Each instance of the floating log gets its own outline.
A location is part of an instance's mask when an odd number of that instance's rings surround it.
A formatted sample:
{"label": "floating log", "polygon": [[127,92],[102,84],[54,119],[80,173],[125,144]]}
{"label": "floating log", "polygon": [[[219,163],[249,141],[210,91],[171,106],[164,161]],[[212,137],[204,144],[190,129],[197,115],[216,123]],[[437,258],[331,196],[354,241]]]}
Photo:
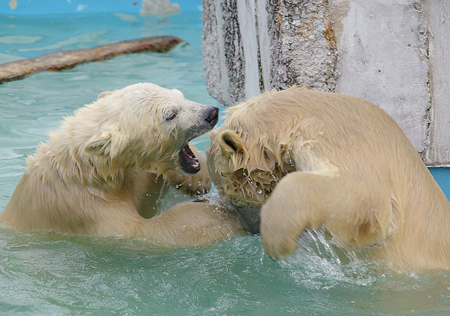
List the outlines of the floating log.
{"label": "floating log", "polygon": [[88,49],[67,50],[63,50],[42,55],[36,58],[26,59],[0,64],[0,83],[20,79],[35,73],[43,71],[58,71],[72,68],[79,64],[110,59],[119,55],[144,52],[166,52],[172,49],[178,44],[182,42],[181,38],[166,36],[160,37],[151,37],[125,41],[121,41],[117,43]]}

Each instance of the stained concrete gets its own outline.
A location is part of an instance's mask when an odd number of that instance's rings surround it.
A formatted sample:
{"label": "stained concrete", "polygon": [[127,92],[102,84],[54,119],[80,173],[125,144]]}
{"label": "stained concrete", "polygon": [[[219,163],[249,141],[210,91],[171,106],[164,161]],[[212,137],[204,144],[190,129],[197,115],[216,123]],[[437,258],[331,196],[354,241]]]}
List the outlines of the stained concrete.
{"label": "stained concrete", "polygon": [[367,99],[385,109],[398,123],[426,163],[431,166],[450,166],[450,117],[448,80],[450,39],[446,35],[449,29],[450,2],[443,0],[279,0],[203,0],[204,40],[204,64],[209,93],[222,104],[233,105],[266,90],[287,88],[294,84],[317,90],[342,93]]}

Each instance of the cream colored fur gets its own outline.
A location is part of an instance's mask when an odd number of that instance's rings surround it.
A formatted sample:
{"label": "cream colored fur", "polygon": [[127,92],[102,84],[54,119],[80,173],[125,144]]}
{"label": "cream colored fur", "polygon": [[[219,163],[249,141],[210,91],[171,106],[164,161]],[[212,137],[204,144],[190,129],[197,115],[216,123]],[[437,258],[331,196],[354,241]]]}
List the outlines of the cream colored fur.
{"label": "cream colored fur", "polygon": [[[166,181],[184,192],[196,195],[207,192],[211,184],[204,157],[191,145],[192,150],[198,158],[202,169],[196,175],[182,175],[179,163],[179,151],[188,140],[211,129],[202,116],[207,107],[187,100],[178,90],[168,90],[152,84],[136,84],[117,91],[101,93],[97,101],[80,109],[64,120],[58,130],[50,133],[48,141],[38,147],[36,155],[28,157],[26,170],[5,210],[0,215],[0,225],[24,231],[55,231],[63,233],[99,236],[119,236],[125,238],[144,238],[164,245],[181,246],[214,241],[218,235],[222,239],[228,236],[231,227],[238,231],[231,220],[229,226],[223,225],[222,220],[218,221],[222,228],[218,228],[213,223],[225,213],[203,203],[182,204],[159,216],[153,217],[157,213],[156,205]],[[206,226],[213,230],[205,235],[200,234]]]}
{"label": "cream colored fur", "polygon": [[[450,203],[409,141],[393,119],[380,108],[365,100],[343,95],[293,88],[283,91],[267,93],[229,109],[224,124],[210,134],[212,143],[207,156],[211,175],[224,203],[236,208],[248,227],[259,226],[264,246],[268,255],[275,259],[282,259],[291,255],[297,247],[297,238],[307,227],[324,228],[343,244],[365,252],[371,257],[385,260],[402,270],[450,269]],[[261,208],[260,216],[254,210]]]}

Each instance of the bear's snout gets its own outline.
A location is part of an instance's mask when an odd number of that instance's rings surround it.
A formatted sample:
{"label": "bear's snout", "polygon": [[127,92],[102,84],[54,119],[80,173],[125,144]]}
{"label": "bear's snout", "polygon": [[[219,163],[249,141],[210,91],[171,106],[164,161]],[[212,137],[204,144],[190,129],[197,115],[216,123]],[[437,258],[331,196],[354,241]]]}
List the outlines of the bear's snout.
{"label": "bear's snout", "polygon": [[219,116],[219,110],[218,108],[213,106],[210,106],[204,111],[203,116],[204,120],[213,126],[217,123]]}

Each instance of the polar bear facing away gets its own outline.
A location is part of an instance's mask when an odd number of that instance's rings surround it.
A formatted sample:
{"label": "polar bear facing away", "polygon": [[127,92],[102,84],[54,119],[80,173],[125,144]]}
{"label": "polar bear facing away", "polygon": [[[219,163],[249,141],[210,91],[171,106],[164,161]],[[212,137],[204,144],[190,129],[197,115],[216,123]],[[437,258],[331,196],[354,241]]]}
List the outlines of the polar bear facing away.
{"label": "polar bear facing away", "polygon": [[[220,214],[210,214],[211,206],[204,203],[188,203],[184,209],[188,215],[190,210],[199,209],[209,214],[204,222],[180,223],[181,217],[172,216],[169,224],[159,217],[148,218],[156,214],[155,205],[164,180],[191,194],[204,193],[209,189],[211,182],[205,165],[206,161],[188,141],[211,130],[218,121],[218,108],[211,106],[205,106],[185,99],[180,91],[166,89],[150,83],[141,83],[119,90],[102,93],[95,102],[77,110],[74,115],[65,118],[60,127],[49,134],[49,140],[39,146],[35,155],[28,158],[28,166],[5,210],[0,215],[0,225],[25,231],[50,230],[64,233],[103,236],[117,235],[126,238],[145,238],[165,244],[182,245],[201,243],[201,237],[182,235],[196,232],[194,228],[211,224],[208,219],[220,217]],[[190,229],[177,237],[177,231],[184,225]],[[164,217],[169,217],[173,210]],[[187,215],[182,218],[187,221]],[[175,210],[181,211],[179,206]]]}
{"label": "polar bear facing away", "polygon": [[291,255],[297,247],[297,237],[307,228],[323,228],[344,245],[360,250],[372,257],[385,260],[404,270],[418,270],[431,268],[450,269],[450,204],[418,154],[394,120],[381,109],[368,101],[343,95],[293,88],[283,91],[266,93],[229,109],[224,124],[210,134],[212,147],[207,152],[210,174],[221,196],[222,201],[236,210],[248,230],[255,233],[260,232],[266,252],[274,259],[282,259]]}

